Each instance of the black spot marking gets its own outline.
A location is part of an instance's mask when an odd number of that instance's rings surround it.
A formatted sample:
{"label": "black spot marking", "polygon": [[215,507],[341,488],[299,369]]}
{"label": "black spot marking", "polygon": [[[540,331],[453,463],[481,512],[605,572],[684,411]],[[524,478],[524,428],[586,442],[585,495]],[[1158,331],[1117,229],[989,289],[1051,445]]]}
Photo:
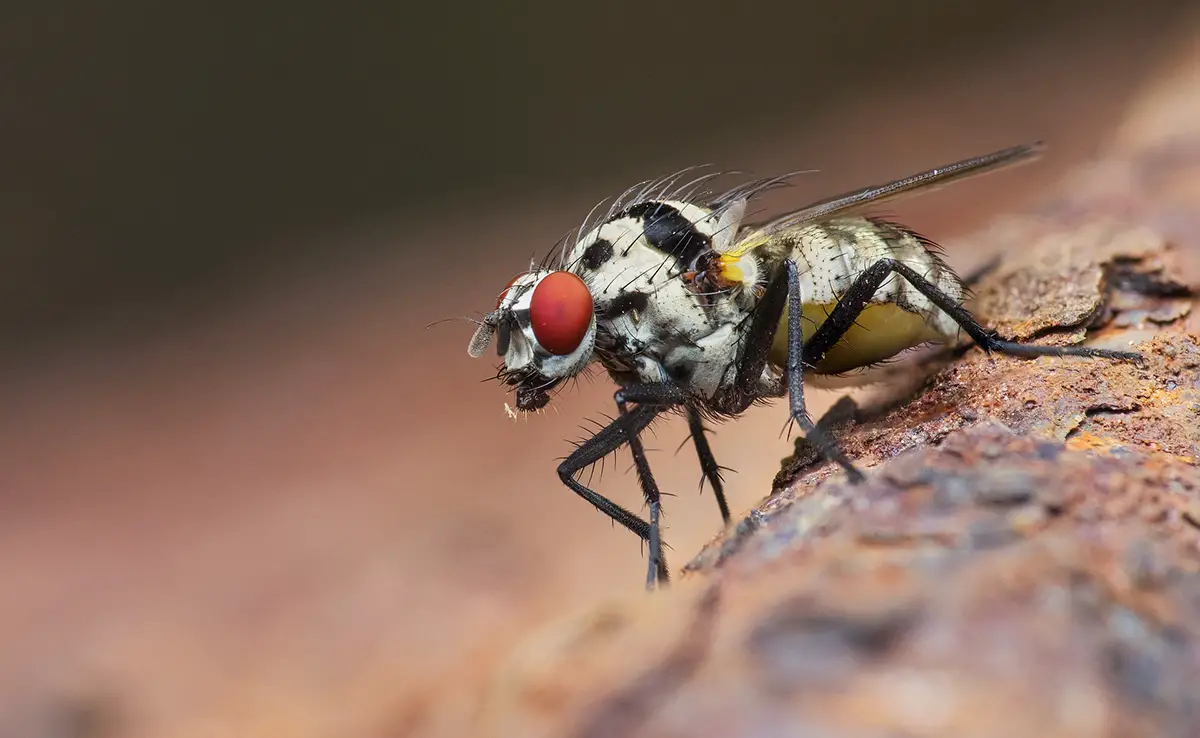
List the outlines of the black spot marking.
{"label": "black spot marking", "polygon": [[635,291],[628,291],[621,294],[601,309],[601,317],[608,319],[612,319],[634,311],[640,312],[645,310],[649,302],[649,295],[643,292]]}
{"label": "black spot marking", "polygon": [[709,238],[695,229],[694,224],[674,207],[660,202],[651,201],[633,205],[626,211],[626,215],[644,220],[644,234],[649,244],[663,252],[674,256],[685,264],[690,264],[699,255],[711,247],[711,242]]}
{"label": "black spot marking", "polygon": [[597,269],[608,261],[613,256],[613,246],[607,239],[599,239],[587,247],[581,260],[586,268],[593,270]]}
{"label": "black spot marking", "polygon": [[680,363],[672,365],[666,365],[667,374],[678,384],[687,384],[690,380],[694,370],[695,365],[691,363]]}

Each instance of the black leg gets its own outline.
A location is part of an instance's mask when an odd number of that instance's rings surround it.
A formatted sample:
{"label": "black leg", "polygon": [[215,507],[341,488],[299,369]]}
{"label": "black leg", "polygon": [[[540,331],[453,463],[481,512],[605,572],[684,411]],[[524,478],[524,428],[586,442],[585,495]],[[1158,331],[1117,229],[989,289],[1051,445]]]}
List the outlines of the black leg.
{"label": "black leg", "polygon": [[818,364],[825,355],[844,335],[861,313],[867,303],[891,273],[897,273],[948,315],[985,351],[1025,357],[1050,356],[1084,356],[1122,360],[1137,361],[1143,358],[1140,353],[1080,346],[1048,346],[1023,344],[1000,339],[995,332],[984,328],[968,311],[906,264],[886,257],[865,270],[842,296],[837,305],[813,335],[807,346],[807,354],[810,365]]}
{"label": "black leg", "polygon": [[767,285],[753,313],[745,342],[742,347],[736,372],[735,383],[740,396],[729,410],[740,411],[749,406],[751,399],[759,394],[759,383],[767,363],[778,325],[789,297],[787,270],[779,270]]}
{"label": "black leg", "polygon": [[789,258],[785,263],[789,287],[788,354],[787,367],[790,413],[805,434],[820,450],[823,456],[834,461],[843,467],[853,483],[859,483],[866,478],[848,459],[824,429],[817,427],[808,415],[803,392],[804,347],[802,310],[803,302],[799,281],[799,271],[795,262]]}
{"label": "black leg", "polygon": [[699,410],[689,405],[687,414],[691,437],[694,443],[704,475],[712,487],[725,525],[730,523],[731,516],[723,490],[723,484],[720,474],[721,470],[715,459],[707,440],[705,428]]}
{"label": "black leg", "polygon": [[[663,552],[660,531],[661,495],[650,469],[638,432],[646,427],[637,428],[636,412],[650,407],[657,412],[686,401],[686,395],[676,386],[664,383],[628,385],[616,391],[614,398],[621,414],[617,421],[625,423],[624,434],[633,455],[639,480],[649,511],[648,535],[649,561],[646,585],[648,589],[653,589],[656,584],[666,584],[669,579],[668,569]],[[639,406],[630,412],[627,403],[635,403]]]}
{"label": "black leg", "polygon": [[[849,395],[842,395],[816,422],[817,429],[831,437],[835,429],[856,422],[859,409],[854,400]],[[808,457],[812,460],[804,464],[815,463],[820,457],[820,452],[808,437],[800,436],[794,442],[794,458]]]}
{"label": "black leg", "polygon": [[640,433],[660,412],[659,408],[646,406],[637,408],[625,418],[618,418],[595,434],[592,438],[579,445],[558,467],[557,472],[563,483],[605,514],[644,540],[648,540],[650,536],[650,525],[628,510],[586,487],[575,479],[574,475],[616,450],[626,442],[625,425],[630,425]]}
{"label": "black leg", "polygon": [[798,266],[789,258],[785,263],[785,269],[779,271],[768,285],[753,315],[746,342],[738,364],[736,386],[744,399],[758,395],[758,384],[767,361],[785,304],[789,309],[787,387],[789,396],[790,418],[798,423],[805,435],[820,451],[824,458],[832,460],[842,466],[853,483],[861,482],[865,477],[852,464],[827,433],[813,423],[806,410],[803,391],[803,373],[805,349],[803,338],[802,298],[800,292]]}

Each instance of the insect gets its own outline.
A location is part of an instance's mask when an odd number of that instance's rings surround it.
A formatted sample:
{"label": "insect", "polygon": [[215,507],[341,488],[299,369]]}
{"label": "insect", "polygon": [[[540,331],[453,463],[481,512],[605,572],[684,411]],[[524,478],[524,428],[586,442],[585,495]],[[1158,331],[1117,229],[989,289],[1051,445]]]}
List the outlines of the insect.
{"label": "insect", "polygon": [[[712,173],[678,186],[683,173],[630,188],[592,225],[593,214],[562,247],[557,267],[536,266],[512,279],[479,324],[467,351],[480,357],[495,338],[502,362],[496,377],[514,390],[517,410],[540,410],[559,386],[597,361],[616,383],[617,417],[570,453],[556,469],[561,480],[570,489],[648,543],[647,589],[669,581],[660,532],[661,496],[638,434],[665,412],[684,414],[704,476],[712,487],[725,525],[731,520],[718,465],[706,438],[706,424],[736,417],[753,404],[787,396],[790,416],[825,458],[839,464],[854,484],[865,477],[807,412],[802,383],[877,365],[908,349],[930,342],[952,342],[964,331],[982,350],[1020,357],[1079,356],[1138,361],[1139,353],[1079,346],[1030,345],[1002,340],[963,307],[965,287],[930,240],[895,222],[863,213],[884,201],[1032,159],[1042,151],[1041,143],[1012,147],[826,199],[758,224],[745,223],[748,202],[763,192],[784,185],[792,175],[753,181],[717,195],[697,194]],[[628,443],[649,515],[645,520],[579,482],[578,474]]]}

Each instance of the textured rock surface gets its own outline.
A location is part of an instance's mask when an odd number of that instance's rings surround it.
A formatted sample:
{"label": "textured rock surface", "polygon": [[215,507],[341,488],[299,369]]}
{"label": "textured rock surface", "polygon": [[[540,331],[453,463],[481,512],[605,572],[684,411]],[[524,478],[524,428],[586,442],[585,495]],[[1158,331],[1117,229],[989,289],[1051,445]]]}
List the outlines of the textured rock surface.
{"label": "textured rock surface", "polygon": [[795,504],[766,522],[726,576],[693,579],[663,600],[601,610],[533,637],[497,673],[480,715],[485,735],[741,735],[922,735],[971,736],[1040,735],[1188,735],[1200,719],[1200,629],[1200,557],[1188,508],[1200,491],[1200,472],[1176,459],[1100,456],[1064,449],[1060,443],[1015,435],[995,422],[985,422],[948,436],[942,445],[904,455],[858,491],[830,484],[820,496],[840,501],[820,509]]}
{"label": "textured rock surface", "polygon": [[[773,494],[700,551],[671,590],[590,608],[533,631],[496,658],[492,670],[444,687],[437,698],[413,708],[404,727],[422,734],[494,736],[1192,736],[1200,723],[1200,353],[1192,298],[1200,239],[1200,193],[1195,190],[1196,157],[1165,156],[1163,146],[1178,152],[1181,120],[1200,121],[1192,102],[1178,102],[1174,115],[1134,116],[1106,158],[1039,213],[1011,219],[982,234],[1011,257],[979,284],[975,308],[1005,335],[1044,342],[1138,347],[1147,357],[1141,365],[1075,358],[1024,360],[967,351],[963,357],[925,356],[929,378],[908,398],[878,393],[857,405],[840,403],[826,421],[867,472],[868,483],[855,487],[800,440],[778,476]],[[1165,107],[1200,77],[1183,75],[1172,94],[1151,96]],[[1199,150],[1193,124],[1189,150]]]}
{"label": "textured rock surface", "polygon": [[[1148,357],[1143,366],[1084,359],[1013,359],[972,354],[942,370],[916,399],[870,420],[842,425],[842,443],[868,470],[869,483],[855,487],[827,463],[813,467],[804,447],[784,465],[775,494],[688,564],[683,584],[655,597],[614,604],[536,632],[518,645],[480,690],[471,729],[473,735],[838,735],[1192,735],[1200,718],[1200,516],[1200,340],[1169,328],[1143,341],[1139,328],[1102,330],[1107,343],[1135,343]],[[1107,301],[1101,289],[1088,300],[1080,294],[1069,314],[1082,320]],[[1082,248],[1080,262],[1063,259],[1071,275],[1094,270],[1091,252]],[[1157,246],[1146,264],[1168,258]]]}

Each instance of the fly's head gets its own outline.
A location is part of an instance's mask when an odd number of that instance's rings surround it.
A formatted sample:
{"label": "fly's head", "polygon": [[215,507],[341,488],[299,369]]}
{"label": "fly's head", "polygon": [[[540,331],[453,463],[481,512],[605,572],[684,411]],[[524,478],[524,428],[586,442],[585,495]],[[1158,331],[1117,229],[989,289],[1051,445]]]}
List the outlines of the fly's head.
{"label": "fly's head", "polygon": [[551,392],[564,381],[580,373],[589,363],[595,346],[596,320],[593,298],[585,282],[573,272],[543,269],[538,269],[515,276],[501,293],[494,310],[486,315],[472,339],[467,352],[477,358],[484,353],[494,337],[497,342],[497,353],[503,360],[497,377],[514,389],[517,409],[524,411],[538,410],[549,402]]}

